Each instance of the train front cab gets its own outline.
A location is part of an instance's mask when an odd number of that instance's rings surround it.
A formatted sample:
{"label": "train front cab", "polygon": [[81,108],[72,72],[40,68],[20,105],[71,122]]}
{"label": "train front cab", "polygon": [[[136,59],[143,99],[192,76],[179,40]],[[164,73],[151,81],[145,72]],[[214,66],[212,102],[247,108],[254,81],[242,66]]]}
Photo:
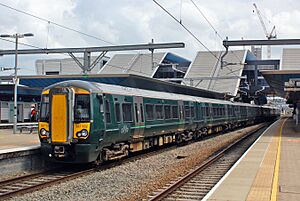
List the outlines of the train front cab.
{"label": "train front cab", "polygon": [[97,158],[99,153],[97,144],[90,143],[91,139],[92,116],[91,95],[89,91],[73,87],[56,87],[43,92],[42,96],[39,126],[39,135],[41,143],[41,151],[43,156],[48,160],[56,162],[60,162],[85,163],[93,161]]}

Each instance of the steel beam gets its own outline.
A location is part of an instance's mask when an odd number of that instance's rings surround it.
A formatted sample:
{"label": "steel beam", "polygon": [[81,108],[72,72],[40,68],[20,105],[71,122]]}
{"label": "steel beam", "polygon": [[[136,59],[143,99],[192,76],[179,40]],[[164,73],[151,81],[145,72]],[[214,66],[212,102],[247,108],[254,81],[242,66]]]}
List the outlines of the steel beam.
{"label": "steel beam", "polygon": [[[158,49],[179,48],[184,48],[185,44],[181,42],[177,43],[157,43],[130,45],[111,46],[95,47],[74,48],[68,48],[40,49],[22,49],[18,50],[18,54],[48,54],[67,53],[78,53],[93,52],[114,51],[122,51],[143,50],[149,50]],[[15,50],[0,50],[0,54],[1,56],[8,55],[13,55],[15,54]]]}
{"label": "steel beam", "polygon": [[277,45],[300,45],[300,39],[285,39],[267,40],[233,40],[229,41],[227,37],[226,40],[223,40],[223,46],[224,46],[226,50],[224,54],[221,57],[221,68],[223,68],[226,64],[225,60],[224,62],[224,57],[226,56],[228,52],[228,48],[231,46],[253,46],[257,45],[261,46],[270,45],[270,46]]}
{"label": "steel beam", "polygon": [[76,58],[74,54],[70,53],[68,53],[69,55],[76,63],[83,71],[84,67],[80,61]]}
{"label": "steel beam", "polygon": [[252,60],[249,60],[244,64],[249,65],[279,65],[280,61],[281,60],[256,60],[250,61]]}
{"label": "steel beam", "polygon": [[246,46],[261,45],[259,46],[266,45],[300,45],[300,39],[277,39],[275,40],[234,40],[228,41],[230,40],[225,40],[223,41],[223,45],[224,47],[237,46]]}
{"label": "steel beam", "polygon": [[105,51],[103,52],[98,56],[96,58],[90,66],[90,70],[92,70],[100,60],[104,57],[107,52]]}
{"label": "steel beam", "polygon": [[183,81],[181,80],[187,81],[196,80],[194,81],[199,80],[218,80],[235,79],[244,79],[247,77],[245,76],[221,76],[219,77],[199,77],[183,78],[155,78],[157,79],[167,81]]}

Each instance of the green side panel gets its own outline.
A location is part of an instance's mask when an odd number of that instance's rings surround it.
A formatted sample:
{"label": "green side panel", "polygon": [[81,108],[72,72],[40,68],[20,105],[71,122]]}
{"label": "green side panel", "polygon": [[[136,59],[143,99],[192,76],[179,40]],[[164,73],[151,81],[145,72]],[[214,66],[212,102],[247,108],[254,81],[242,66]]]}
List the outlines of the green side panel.
{"label": "green side panel", "polygon": [[[129,96],[114,95],[110,94],[105,94],[105,99],[109,100],[111,122],[110,123],[106,123],[105,134],[105,139],[109,145],[110,144],[111,144],[123,141],[128,141],[130,140],[134,130],[134,123],[133,121],[129,122],[124,122],[123,119],[122,104],[125,103],[133,103],[133,97]],[[120,105],[121,122],[117,122],[115,105],[117,103],[121,104]],[[132,109],[132,119],[133,117],[133,107]]]}

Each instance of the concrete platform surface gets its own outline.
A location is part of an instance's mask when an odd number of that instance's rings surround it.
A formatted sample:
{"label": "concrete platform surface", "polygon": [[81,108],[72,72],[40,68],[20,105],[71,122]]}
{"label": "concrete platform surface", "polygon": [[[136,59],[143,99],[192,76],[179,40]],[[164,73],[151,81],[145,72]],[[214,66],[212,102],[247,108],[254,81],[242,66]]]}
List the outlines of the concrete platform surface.
{"label": "concrete platform surface", "polygon": [[209,193],[203,200],[216,201],[239,201],[246,200],[250,201],[269,200],[276,200],[285,201],[300,200],[300,132],[296,131],[294,120],[290,118],[282,118],[271,125],[243,156],[227,173],[221,180]]}
{"label": "concrete platform surface", "polygon": [[13,134],[13,133],[12,129],[0,129],[0,149],[1,153],[3,152],[7,152],[16,151],[19,149],[24,150],[24,146],[26,150],[26,147],[30,148],[31,147],[36,147],[40,145],[39,138],[37,132],[38,131],[35,131],[31,134],[27,133],[29,132],[24,132],[21,134]]}

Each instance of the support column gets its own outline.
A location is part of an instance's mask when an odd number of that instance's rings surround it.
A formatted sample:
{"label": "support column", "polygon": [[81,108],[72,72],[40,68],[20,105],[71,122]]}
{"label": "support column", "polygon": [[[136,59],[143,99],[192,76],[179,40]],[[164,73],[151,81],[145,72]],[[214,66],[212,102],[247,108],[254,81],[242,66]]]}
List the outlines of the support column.
{"label": "support column", "polygon": [[255,90],[257,89],[258,79],[258,67],[255,63],[254,77],[254,84],[255,88],[254,86]]}
{"label": "support column", "polygon": [[87,72],[88,70],[89,72],[91,61],[91,52],[89,52],[85,51],[84,54],[83,69],[83,73],[86,74]]}

